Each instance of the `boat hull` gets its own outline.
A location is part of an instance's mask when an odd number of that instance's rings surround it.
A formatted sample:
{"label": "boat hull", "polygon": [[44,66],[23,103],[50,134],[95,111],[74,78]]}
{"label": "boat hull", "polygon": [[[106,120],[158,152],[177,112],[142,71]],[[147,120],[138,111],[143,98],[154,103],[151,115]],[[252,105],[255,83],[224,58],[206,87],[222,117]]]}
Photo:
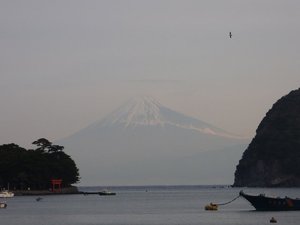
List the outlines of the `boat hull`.
{"label": "boat hull", "polygon": [[268,197],[262,194],[258,195],[251,195],[245,194],[242,190],[239,195],[249,201],[254,208],[259,211],[289,211],[300,210],[300,199],[294,199],[287,197],[283,198],[277,197],[278,198]]}
{"label": "boat hull", "polygon": [[98,194],[101,196],[109,196],[116,195],[116,193],[112,192],[99,192]]}

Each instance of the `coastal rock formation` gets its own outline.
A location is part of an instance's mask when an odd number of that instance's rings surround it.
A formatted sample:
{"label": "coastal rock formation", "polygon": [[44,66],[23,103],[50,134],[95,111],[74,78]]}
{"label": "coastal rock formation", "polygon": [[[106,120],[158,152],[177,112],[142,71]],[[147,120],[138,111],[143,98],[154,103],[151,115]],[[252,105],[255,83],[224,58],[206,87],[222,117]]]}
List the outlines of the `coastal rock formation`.
{"label": "coastal rock formation", "polygon": [[265,187],[300,187],[300,89],[291,92],[277,101],[269,111],[259,125],[256,131],[256,135],[244,153],[236,168],[234,186]]}

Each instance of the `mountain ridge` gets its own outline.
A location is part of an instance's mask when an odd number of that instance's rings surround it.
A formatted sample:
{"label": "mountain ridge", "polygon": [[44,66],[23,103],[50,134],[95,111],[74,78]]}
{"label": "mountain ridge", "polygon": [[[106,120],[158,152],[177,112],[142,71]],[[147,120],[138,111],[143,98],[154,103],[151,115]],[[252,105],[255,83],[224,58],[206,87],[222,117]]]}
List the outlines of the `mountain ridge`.
{"label": "mountain ridge", "polygon": [[177,112],[163,105],[153,98],[148,96],[140,96],[132,99],[122,106],[118,108],[108,115],[99,121],[91,124],[85,128],[81,129],[82,130],[102,126],[107,127],[118,126],[124,128],[134,127],[141,126],[158,126],[163,127],[167,125],[175,126],[181,128],[194,130],[202,133],[207,134],[230,138],[241,139],[248,139],[234,134],[229,132],[203,121],[193,117],[187,116],[183,113]]}
{"label": "mountain ridge", "polygon": [[[113,112],[103,119],[92,124],[59,142],[74,158],[79,168],[83,183],[89,185],[133,185],[154,184],[194,184],[195,180],[199,180],[199,184],[218,183],[222,180],[227,184],[232,183],[234,167],[241,155],[244,144],[247,140],[232,137],[223,130],[214,126],[170,109],[157,102],[148,98],[137,100],[142,102],[130,101]],[[225,164],[224,159],[229,157],[233,160],[232,164]],[[214,176],[208,181],[210,171],[215,171]],[[203,131],[206,127],[219,135],[215,135],[211,132]],[[153,182],[148,184],[150,177]],[[147,182],[144,177],[149,178]]]}

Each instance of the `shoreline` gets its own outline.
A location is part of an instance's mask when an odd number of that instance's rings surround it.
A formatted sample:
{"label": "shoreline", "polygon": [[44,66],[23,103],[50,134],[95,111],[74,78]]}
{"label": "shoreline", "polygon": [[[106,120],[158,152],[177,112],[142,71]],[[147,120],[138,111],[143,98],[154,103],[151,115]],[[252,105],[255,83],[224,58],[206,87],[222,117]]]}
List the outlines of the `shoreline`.
{"label": "shoreline", "polygon": [[47,195],[58,195],[75,194],[83,194],[83,192],[79,191],[78,192],[78,188],[74,186],[71,187],[65,188],[60,189],[62,190],[61,191],[43,190],[14,190],[10,191],[13,192],[15,196],[30,196]]}

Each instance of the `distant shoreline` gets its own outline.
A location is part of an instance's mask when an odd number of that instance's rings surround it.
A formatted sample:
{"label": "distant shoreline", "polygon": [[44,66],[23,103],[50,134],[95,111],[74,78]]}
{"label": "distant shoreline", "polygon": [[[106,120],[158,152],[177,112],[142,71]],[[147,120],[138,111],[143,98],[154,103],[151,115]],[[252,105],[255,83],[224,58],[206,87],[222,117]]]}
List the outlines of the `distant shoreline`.
{"label": "distant shoreline", "polygon": [[77,187],[71,186],[73,187],[63,188],[62,187],[61,191],[42,190],[15,190],[11,191],[13,192],[15,196],[30,196],[47,195],[57,195],[74,194],[82,194],[84,193],[80,191],[79,192]]}

